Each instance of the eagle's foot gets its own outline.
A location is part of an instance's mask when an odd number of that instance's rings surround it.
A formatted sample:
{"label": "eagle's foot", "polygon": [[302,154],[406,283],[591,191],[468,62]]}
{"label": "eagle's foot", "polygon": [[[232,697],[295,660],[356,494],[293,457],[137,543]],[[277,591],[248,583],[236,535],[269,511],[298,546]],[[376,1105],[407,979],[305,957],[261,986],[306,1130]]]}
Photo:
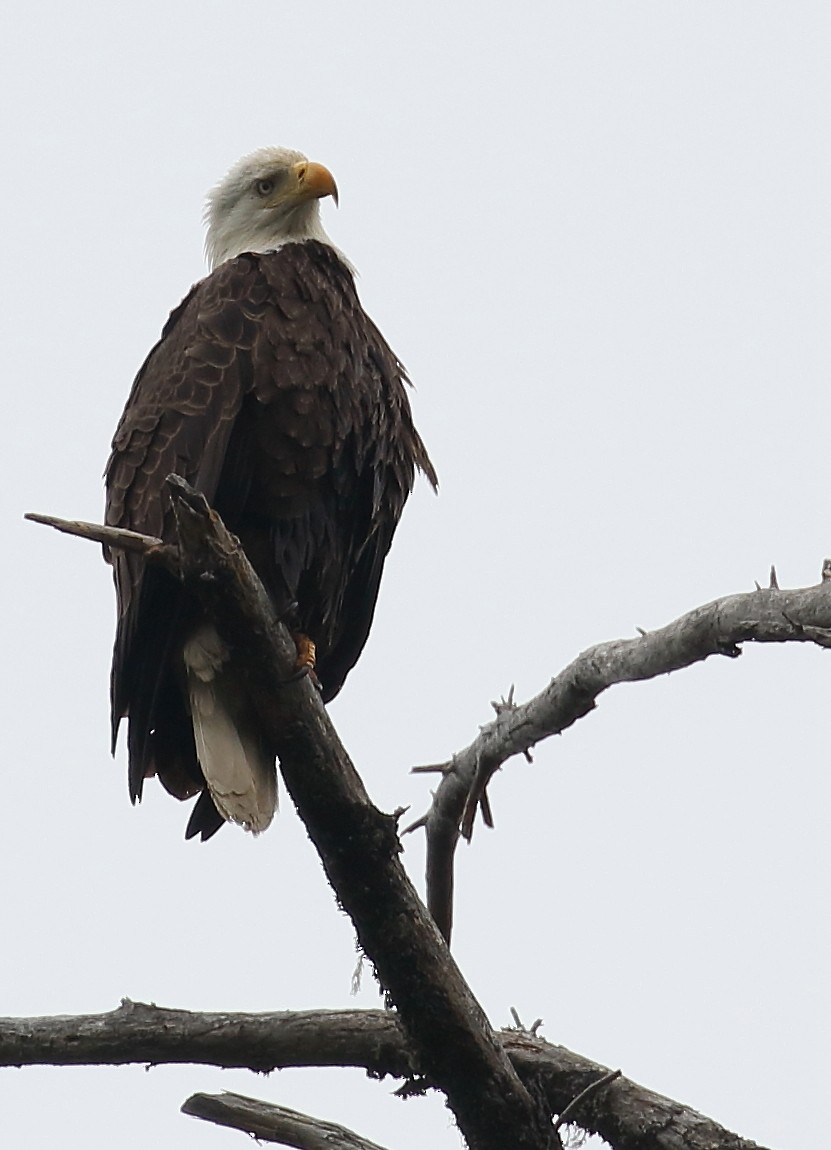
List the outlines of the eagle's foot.
{"label": "eagle's foot", "polygon": [[297,651],[297,656],[294,666],[294,673],[284,682],[292,683],[309,676],[314,686],[319,690],[320,685],[315,673],[316,653],[316,647],[314,642],[309,636],[295,631],[292,635]]}

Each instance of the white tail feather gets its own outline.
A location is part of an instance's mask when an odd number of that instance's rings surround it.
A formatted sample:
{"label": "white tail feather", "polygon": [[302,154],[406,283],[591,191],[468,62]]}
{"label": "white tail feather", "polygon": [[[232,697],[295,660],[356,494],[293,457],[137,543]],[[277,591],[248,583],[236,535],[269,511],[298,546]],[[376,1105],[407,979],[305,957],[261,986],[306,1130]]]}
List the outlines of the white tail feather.
{"label": "white tail feather", "polygon": [[269,756],[256,737],[242,727],[238,720],[238,708],[233,707],[233,692],[223,669],[228,659],[228,651],[214,628],[205,623],[189,639],[183,647],[194,735],[198,759],[212,798],[219,812],[225,819],[239,824],[256,834],[266,829],[272,821],[277,805],[277,780],[273,756]]}

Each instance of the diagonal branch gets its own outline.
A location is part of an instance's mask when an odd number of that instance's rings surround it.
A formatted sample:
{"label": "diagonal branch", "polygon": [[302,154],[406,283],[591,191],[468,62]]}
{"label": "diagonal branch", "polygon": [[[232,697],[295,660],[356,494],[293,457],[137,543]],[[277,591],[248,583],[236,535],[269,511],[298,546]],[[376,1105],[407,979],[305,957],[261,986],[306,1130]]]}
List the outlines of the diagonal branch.
{"label": "diagonal branch", "polygon": [[470,839],[476,809],[485,796],[485,788],[495,772],[513,755],[529,753],[537,743],[568,728],[595,708],[598,696],[615,684],[644,680],[679,670],[716,654],[737,659],[745,642],[770,643],[801,642],[831,648],[831,563],[825,560],[822,584],[804,589],[784,590],[774,587],[718,599],[692,610],[661,629],[631,638],[604,642],[583,652],[537,695],[525,704],[514,705],[511,691],[507,699],[495,704],[496,719],[482,728],[476,739],[447,762],[414,770],[439,772],[443,775],[429,811],[407,830],[424,825],[427,836],[427,903],[445,938],[449,941],[452,927],[453,861],[460,834]]}
{"label": "diagonal branch", "polygon": [[375,809],[310,680],[292,681],[296,648],[286,628],[276,619],[269,598],[236,540],[202,497],[175,475],[167,478],[175,515],[179,549],[162,550],[155,556],[199,597],[245,675],[251,701],[277,752],[286,786],[317,849],[336,896],[353,921],[361,947],[373,963],[380,981],[398,1010],[421,1072],[442,1090],[471,1150],[498,1150],[509,1144],[520,1150],[548,1150],[552,1133],[548,1114],[522,1084],[400,862],[396,820]]}
{"label": "diagonal branch", "polygon": [[188,1098],[181,1108],[183,1113],[224,1126],[240,1130],[259,1140],[297,1148],[297,1150],[385,1150],[377,1144],[365,1139],[344,1127],[286,1108],[234,1093],[226,1092],[216,1095],[197,1093]]}
{"label": "diagonal branch", "polygon": [[[45,1065],[102,1065],[192,1063],[229,1067],[246,1067],[259,1072],[292,1067],[361,1067],[374,1077],[411,1078],[419,1058],[395,1012],[376,1010],[280,1012],[265,1014],[199,1013],[125,1001],[115,1011],[98,1015],[0,1019],[0,1066]],[[601,1137],[615,1150],[757,1150],[756,1144],[738,1137],[703,1115],[623,1077],[598,1085],[610,1073],[608,1068],[523,1030],[503,1030],[497,1037],[523,1082],[544,1097],[548,1110]]]}

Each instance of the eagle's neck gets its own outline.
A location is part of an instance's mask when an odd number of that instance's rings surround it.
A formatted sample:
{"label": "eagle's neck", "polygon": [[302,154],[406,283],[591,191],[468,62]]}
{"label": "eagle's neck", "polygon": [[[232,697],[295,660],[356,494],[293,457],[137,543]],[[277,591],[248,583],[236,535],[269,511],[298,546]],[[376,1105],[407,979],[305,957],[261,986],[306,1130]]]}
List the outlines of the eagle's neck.
{"label": "eagle's neck", "polygon": [[228,260],[247,252],[263,253],[277,250],[286,244],[315,241],[334,247],[321,222],[318,211],[295,214],[284,219],[264,220],[259,226],[253,225],[249,221],[239,222],[232,215],[221,221],[212,221],[206,236],[206,255],[211,271]]}

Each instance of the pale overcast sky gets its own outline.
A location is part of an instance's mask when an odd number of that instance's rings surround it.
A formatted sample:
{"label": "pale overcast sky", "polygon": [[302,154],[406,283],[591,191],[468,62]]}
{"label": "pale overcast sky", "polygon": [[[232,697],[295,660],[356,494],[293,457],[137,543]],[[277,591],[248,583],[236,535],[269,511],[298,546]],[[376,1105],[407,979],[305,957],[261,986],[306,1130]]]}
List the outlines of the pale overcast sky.
{"label": "pale overcast sky", "polygon": [[[206,846],[182,841],[188,810],[150,784],[140,809],[128,804],[123,751],[109,760],[107,683],[114,614],[111,578],[96,547],[21,522],[26,509],[100,520],[103,464],[131,379],[169,312],[203,270],[201,215],[204,193],[242,153],[269,142],[296,146],[335,172],[342,206],[322,206],[329,233],[359,268],[363,301],[414,377],[416,417],[442,479],[438,500],[422,482],[408,507],[388,565],[371,643],[331,712],[378,805],[424,810],[430,781],[407,771],[464,747],[512,682],[525,700],[587,645],[658,626],[713,596],[751,589],[775,561],[782,586],[813,584],[831,547],[826,436],[831,365],[830,6],[819,2],[344,3],[249,0],[37,3],[5,5],[2,21],[4,451],[1,458],[5,635],[0,1015],[103,1012],[125,996],[186,1008],[258,1010],[379,1005],[370,979],[350,998],[355,942],[289,802],[260,841],[229,827]],[[497,827],[460,852],[455,954],[495,1025],[543,1016],[544,1034],[779,1150],[802,1150],[827,1143],[831,859],[829,763],[831,660],[817,649],[764,647],[650,683],[615,689],[574,729],[504,769],[491,788]],[[190,1092],[235,1089],[340,1122],[395,1150],[459,1146],[449,1115],[436,1099],[403,1104],[357,1072],[289,1071],[268,1078],[201,1067],[0,1070],[0,1140],[30,1150],[242,1147],[241,1136],[179,1115]],[[421,886],[423,843],[409,837],[404,860]]]}

